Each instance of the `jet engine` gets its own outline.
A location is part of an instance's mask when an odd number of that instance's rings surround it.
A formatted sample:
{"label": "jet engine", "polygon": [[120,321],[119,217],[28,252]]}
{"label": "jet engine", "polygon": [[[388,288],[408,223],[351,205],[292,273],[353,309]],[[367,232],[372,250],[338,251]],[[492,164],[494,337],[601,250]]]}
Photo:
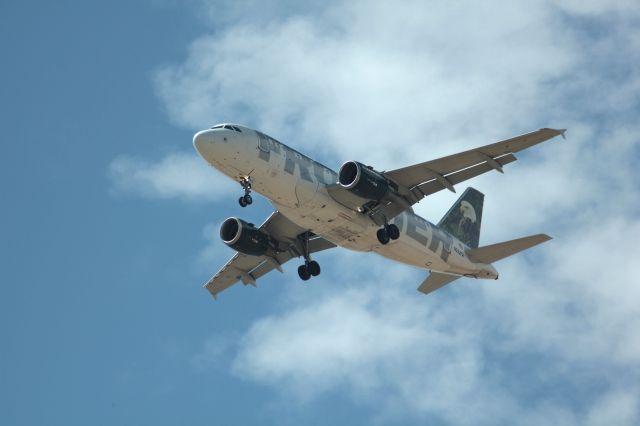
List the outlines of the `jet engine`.
{"label": "jet engine", "polygon": [[351,192],[367,200],[379,201],[383,199],[392,189],[389,182],[382,174],[367,166],[355,161],[348,161],[340,168],[338,176],[340,185]]}
{"label": "jet engine", "polygon": [[244,254],[255,256],[260,256],[265,254],[269,247],[269,236],[264,232],[258,229],[252,224],[246,222],[238,218],[233,217],[224,221],[220,229],[220,237],[225,244],[237,251]]}

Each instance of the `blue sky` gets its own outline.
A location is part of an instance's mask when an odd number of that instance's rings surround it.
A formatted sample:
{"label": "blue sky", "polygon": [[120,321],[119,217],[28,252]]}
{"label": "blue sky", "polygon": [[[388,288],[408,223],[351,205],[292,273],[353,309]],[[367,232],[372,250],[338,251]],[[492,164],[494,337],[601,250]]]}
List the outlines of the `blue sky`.
{"label": "blue sky", "polygon": [[[380,2],[329,2],[312,6],[290,1],[187,2],[141,0],[128,2],[4,2],[0,8],[0,43],[4,57],[0,75],[4,160],[0,171],[3,203],[0,215],[3,296],[0,301],[0,423],[13,425],[58,424],[403,424],[416,422],[447,425],[488,424],[634,425],[640,420],[640,302],[635,255],[640,234],[639,150],[640,10],[635,1],[576,1],[451,3],[410,1],[400,7]],[[497,264],[501,279],[487,284],[464,279],[425,298],[414,290],[426,273],[376,257],[337,249],[317,256],[324,269],[320,278],[304,284],[297,279],[295,261],[253,287],[234,286],[214,302],[201,286],[233,253],[217,239],[218,224],[233,214],[260,223],[273,208],[260,196],[248,210],[237,206],[238,186],[204,164],[190,145],[194,131],[228,120],[257,128],[334,168],[352,158],[384,170],[422,161],[545,127],[568,127],[568,141],[555,140],[524,154],[501,175],[489,174],[471,182],[486,195],[481,245],[544,231],[555,240],[520,256]],[[444,192],[421,202],[416,211],[435,222],[457,198]]]}

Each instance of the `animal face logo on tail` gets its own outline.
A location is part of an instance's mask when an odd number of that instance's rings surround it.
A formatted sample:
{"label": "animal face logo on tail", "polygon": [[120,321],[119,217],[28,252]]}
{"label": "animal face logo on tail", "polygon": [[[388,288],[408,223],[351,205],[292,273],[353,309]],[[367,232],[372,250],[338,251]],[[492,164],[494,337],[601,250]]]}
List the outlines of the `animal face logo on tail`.
{"label": "animal face logo on tail", "polygon": [[468,188],[442,219],[438,225],[442,229],[458,239],[468,246],[474,248],[478,247],[484,197],[484,195],[473,188]]}

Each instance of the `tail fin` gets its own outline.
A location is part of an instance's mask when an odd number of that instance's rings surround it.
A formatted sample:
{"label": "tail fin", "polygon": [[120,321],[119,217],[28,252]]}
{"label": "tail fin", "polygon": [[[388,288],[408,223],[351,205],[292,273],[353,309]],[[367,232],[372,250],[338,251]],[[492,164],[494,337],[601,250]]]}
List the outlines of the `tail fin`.
{"label": "tail fin", "polygon": [[548,235],[540,234],[531,236],[517,239],[469,250],[467,250],[467,255],[474,261],[486,263],[491,263],[512,255],[552,239]]}
{"label": "tail fin", "polygon": [[481,224],[484,195],[475,189],[469,187],[456,202],[438,223],[438,227],[455,237],[471,248],[477,248],[479,244],[479,239]]}

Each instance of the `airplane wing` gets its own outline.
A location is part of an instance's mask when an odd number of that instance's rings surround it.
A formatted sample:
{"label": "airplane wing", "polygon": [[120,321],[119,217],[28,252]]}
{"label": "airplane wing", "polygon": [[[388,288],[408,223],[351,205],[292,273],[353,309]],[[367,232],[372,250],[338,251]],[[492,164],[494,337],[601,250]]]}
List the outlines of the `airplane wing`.
{"label": "airplane wing", "polygon": [[[384,172],[383,175],[398,186],[397,194],[391,199],[383,200],[376,206],[366,211],[379,226],[384,222],[384,218],[391,219],[429,195],[444,189],[448,189],[455,193],[454,185],[489,171],[494,170],[501,172],[503,166],[517,160],[514,153],[525,149],[560,135],[564,136],[566,129],[557,129],[544,128],[536,131],[495,143],[437,159],[394,170]],[[346,190],[339,185],[333,185],[327,189],[332,197],[342,204],[355,210],[363,206],[362,199]]]}
{"label": "airplane wing", "polygon": [[[222,291],[239,281],[246,285],[256,285],[256,280],[274,269],[282,271],[281,265],[293,258],[302,256],[304,251],[299,236],[307,231],[292,222],[276,210],[259,228],[267,233],[279,243],[279,251],[263,256],[253,256],[237,253],[204,285],[214,298]],[[309,254],[335,247],[334,244],[318,236],[311,234],[309,241]]]}

